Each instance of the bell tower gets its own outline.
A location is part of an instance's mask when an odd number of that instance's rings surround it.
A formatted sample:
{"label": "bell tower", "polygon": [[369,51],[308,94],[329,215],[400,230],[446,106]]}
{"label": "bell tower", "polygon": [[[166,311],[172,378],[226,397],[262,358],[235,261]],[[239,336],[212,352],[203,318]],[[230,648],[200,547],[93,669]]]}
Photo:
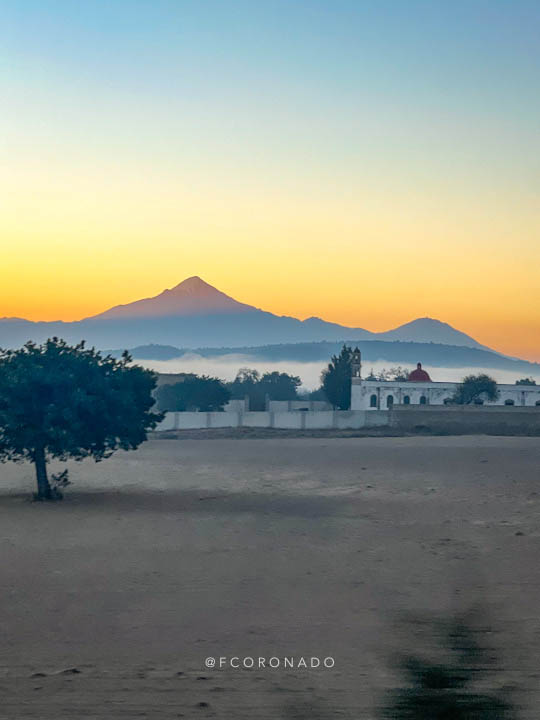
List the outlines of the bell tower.
{"label": "bell tower", "polygon": [[357,345],[352,353],[351,366],[352,378],[361,378],[361,353]]}

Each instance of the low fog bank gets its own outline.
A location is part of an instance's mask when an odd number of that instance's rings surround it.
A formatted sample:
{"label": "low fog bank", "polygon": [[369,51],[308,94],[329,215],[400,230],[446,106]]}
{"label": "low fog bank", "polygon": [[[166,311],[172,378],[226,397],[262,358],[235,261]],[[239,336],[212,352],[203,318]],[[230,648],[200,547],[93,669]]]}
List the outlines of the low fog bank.
{"label": "low fog bank", "polygon": [[[319,387],[321,373],[327,365],[320,362],[272,361],[263,360],[246,355],[234,354],[208,358],[195,354],[187,354],[181,357],[166,361],[137,359],[136,363],[161,373],[178,373],[185,372],[210,375],[218,377],[225,381],[233,381],[240,367],[247,367],[255,369],[262,373],[276,371],[297,375],[301,378],[304,390],[313,390]],[[465,375],[486,372],[500,383],[514,384],[516,380],[524,376],[518,372],[491,368],[467,367],[459,368],[423,366],[430,374],[432,381],[460,381]],[[364,377],[372,370],[376,373],[385,368],[388,369],[399,364],[412,370],[410,363],[398,363],[385,360],[379,360],[375,362],[368,362],[363,366],[362,373]],[[533,375],[534,379],[540,384],[540,374]]]}

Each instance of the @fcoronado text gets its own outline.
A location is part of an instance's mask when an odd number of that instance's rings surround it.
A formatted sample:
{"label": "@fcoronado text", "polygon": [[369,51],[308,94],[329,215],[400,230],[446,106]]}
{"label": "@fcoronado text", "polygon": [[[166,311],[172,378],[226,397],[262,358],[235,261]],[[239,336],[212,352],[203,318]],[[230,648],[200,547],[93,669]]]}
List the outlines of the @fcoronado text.
{"label": "@fcoronado text", "polygon": [[335,659],[330,656],[323,657],[287,656],[282,657],[274,656],[265,657],[259,656],[222,656],[218,657],[207,657],[204,665],[208,668],[257,669],[267,668],[276,669],[282,668],[286,669],[332,669],[335,665]]}

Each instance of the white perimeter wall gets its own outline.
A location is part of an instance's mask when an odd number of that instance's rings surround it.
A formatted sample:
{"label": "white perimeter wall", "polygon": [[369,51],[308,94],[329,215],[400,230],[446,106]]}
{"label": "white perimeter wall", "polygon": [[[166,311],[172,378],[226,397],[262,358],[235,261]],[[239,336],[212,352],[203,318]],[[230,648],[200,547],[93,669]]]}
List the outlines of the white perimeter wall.
{"label": "white perimeter wall", "polygon": [[357,429],[385,425],[389,423],[388,412],[379,411],[325,411],[239,412],[167,412],[163,421],[157,426],[156,431],[167,431],[187,429],[230,428],[238,427],[271,428],[302,430],[333,429]]}
{"label": "white perimeter wall", "polygon": [[304,400],[306,401],[299,400],[281,401],[270,400],[268,404],[268,410],[274,412],[290,411],[294,410],[313,411],[319,411],[332,410],[332,405],[325,401]]}

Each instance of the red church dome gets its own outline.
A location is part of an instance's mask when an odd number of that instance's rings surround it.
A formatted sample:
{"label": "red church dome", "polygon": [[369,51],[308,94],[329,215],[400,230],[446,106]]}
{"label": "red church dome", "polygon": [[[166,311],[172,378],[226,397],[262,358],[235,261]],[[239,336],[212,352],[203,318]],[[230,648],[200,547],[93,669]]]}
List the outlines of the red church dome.
{"label": "red church dome", "polygon": [[431,379],[429,375],[426,371],[422,369],[422,366],[420,362],[417,363],[417,368],[409,374],[408,381],[413,382],[431,382]]}

